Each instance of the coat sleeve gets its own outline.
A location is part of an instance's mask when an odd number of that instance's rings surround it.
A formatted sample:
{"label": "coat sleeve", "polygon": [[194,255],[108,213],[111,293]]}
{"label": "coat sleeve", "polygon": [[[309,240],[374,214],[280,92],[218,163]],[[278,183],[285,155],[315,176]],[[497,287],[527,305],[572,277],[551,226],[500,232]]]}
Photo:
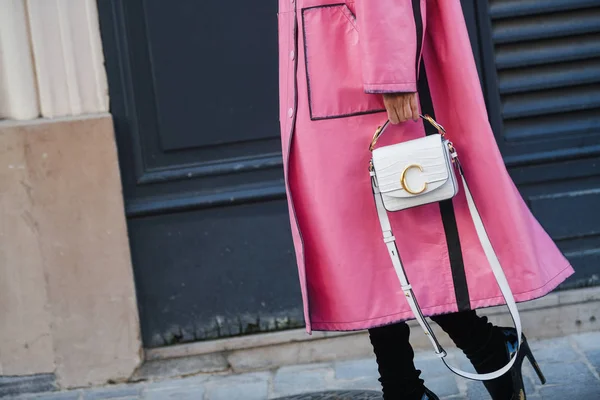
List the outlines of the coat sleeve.
{"label": "coat sleeve", "polygon": [[356,0],[356,9],[362,60],[363,81],[365,93],[374,93],[417,92],[418,62],[420,58],[421,48],[424,30],[424,0]]}

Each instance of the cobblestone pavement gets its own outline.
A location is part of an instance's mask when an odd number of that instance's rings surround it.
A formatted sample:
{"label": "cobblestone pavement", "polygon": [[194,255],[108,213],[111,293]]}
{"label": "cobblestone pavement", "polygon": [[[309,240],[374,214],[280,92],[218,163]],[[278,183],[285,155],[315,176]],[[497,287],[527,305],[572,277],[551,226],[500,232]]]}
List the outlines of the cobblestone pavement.
{"label": "cobblestone pavement", "polygon": [[[377,393],[369,392],[379,389],[376,365],[373,359],[358,360],[284,367],[277,370],[236,375],[202,375],[180,379],[113,386],[94,389],[21,396],[13,399],[24,400],[231,400],[261,400],[288,397],[295,400],[378,400]],[[548,340],[531,342],[534,353],[548,380],[548,385],[540,386],[527,360],[523,369],[529,400],[543,399],[556,400],[583,400],[600,399],[600,331]],[[427,352],[417,352],[416,365],[422,370],[427,386],[444,399],[462,399],[475,400],[490,399],[481,383],[468,381],[453,376],[434,355]],[[469,362],[455,351],[449,355],[451,361],[465,368]],[[330,392],[321,394],[305,395],[319,392]]]}

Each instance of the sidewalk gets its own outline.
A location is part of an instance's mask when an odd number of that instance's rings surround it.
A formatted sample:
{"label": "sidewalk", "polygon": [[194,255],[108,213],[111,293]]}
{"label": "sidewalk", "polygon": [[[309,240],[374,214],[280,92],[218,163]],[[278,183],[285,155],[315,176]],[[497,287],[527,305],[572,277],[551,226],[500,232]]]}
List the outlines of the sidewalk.
{"label": "sidewalk", "polygon": [[[323,400],[378,399],[372,394],[348,394],[353,390],[379,390],[376,365],[373,359],[359,360],[283,367],[276,370],[236,375],[199,375],[191,377],[157,382],[148,382],[92,389],[34,395],[23,395],[11,399],[28,400],[198,400],[265,400],[305,393],[338,390],[347,392],[343,396],[302,396],[302,400]],[[534,353],[548,380],[548,385],[540,386],[531,367],[526,360],[523,370],[526,382],[527,399],[564,400],[583,400],[600,399],[600,332],[573,335],[562,338],[531,342]],[[452,375],[432,353],[419,351],[416,355],[417,368],[422,369],[427,386],[443,399],[459,399],[480,400],[489,398],[480,382],[465,381]],[[448,355],[452,362],[467,369],[468,362],[458,352],[454,351]]]}

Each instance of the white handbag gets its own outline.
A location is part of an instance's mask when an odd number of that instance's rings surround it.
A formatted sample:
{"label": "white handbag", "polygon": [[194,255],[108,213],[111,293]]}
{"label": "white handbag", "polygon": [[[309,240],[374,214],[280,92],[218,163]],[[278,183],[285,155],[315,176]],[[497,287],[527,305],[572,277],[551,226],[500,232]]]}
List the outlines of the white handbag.
{"label": "white handbag", "polygon": [[[421,138],[375,149],[376,142],[389,125],[389,121],[377,129],[369,148],[372,153],[369,169],[371,177],[372,189],[385,243],[403,291],[415,317],[434,347],[435,352],[450,370],[460,376],[470,379],[483,381],[498,378],[510,370],[515,362],[522,342],[522,326],[516,303],[510,287],[486,232],[463,173],[456,150],[447,138],[445,129],[430,117],[421,115],[422,118],[432,124],[440,133]],[[445,359],[447,354],[438,341],[433,331],[421,311],[405,272],[399,255],[387,212],[395,212],[427,204],[434,203],[453,198],[459,191],[457,172],[460,176],[470,212],[477,234],[494,275],[511,314],[519,340],[517,349],[508,364],[497,371],[485,374],[477,374],[463,371],[448,364]]]}

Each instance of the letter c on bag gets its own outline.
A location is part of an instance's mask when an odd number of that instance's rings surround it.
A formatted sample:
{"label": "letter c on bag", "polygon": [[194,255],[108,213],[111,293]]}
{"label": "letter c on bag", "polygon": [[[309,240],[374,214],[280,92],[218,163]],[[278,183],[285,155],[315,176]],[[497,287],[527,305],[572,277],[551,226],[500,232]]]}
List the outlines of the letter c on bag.
{"label": "letter c on bag", "polygon": [[423,193],[427,188],[427,183],[425,182],[420,190],[416,191],[411,190],[408,185],[406,180],[408,171],[411,169],[417,169],[421,172],[423,172],[423,167],[417,164],[411,164],[404,169],[401,176],[401,185],[404,190],[408,193],[413,195],[417,195]]}

